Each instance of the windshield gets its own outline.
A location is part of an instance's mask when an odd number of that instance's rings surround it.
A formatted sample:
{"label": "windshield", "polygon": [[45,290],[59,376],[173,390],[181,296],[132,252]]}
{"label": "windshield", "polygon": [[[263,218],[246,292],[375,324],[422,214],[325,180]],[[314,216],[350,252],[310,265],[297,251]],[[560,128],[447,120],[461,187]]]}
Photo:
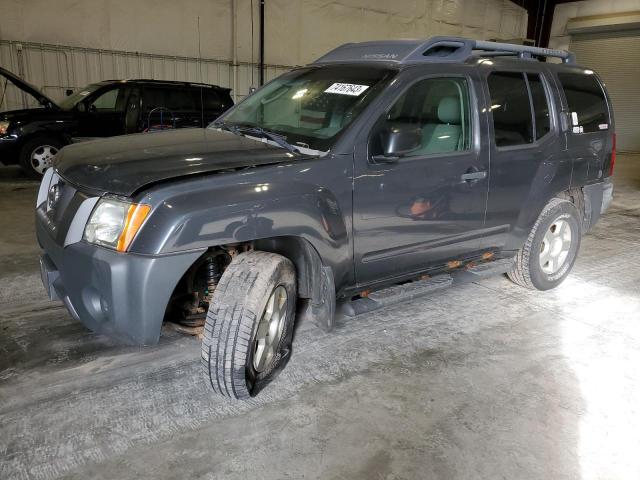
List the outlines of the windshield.
{"label": "windshield", "polygon": [[97,84],[91,84],[75,92],[71,95],[67,97],[58,104],[62,110],[71,110],[77,103],[81,101],[85,98],[90,94],[95,91],[103,85]]}
{"label": "windshield", "polygon": [[[279,77],[254,93],[241,102],[222,118],[224,124],[247,127],[258,127],[280,135],[290,144],[321,151],[328,151],[339,135],[381,91],[397,71],[392,69],[376,66],[359,66],[332,65],[297,69]],[[219,125],[219,121],[211,125],[212,129]]]}

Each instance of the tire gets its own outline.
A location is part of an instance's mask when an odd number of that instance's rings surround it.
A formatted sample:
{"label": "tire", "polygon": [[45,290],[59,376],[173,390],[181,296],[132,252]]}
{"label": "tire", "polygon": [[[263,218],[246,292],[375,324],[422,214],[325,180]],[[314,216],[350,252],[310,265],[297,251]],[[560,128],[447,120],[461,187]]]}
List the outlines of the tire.
{"label": "tire", "polygon": [[35,179],[41,179],[45,170],[51,166],[55,155],[66,143],[52,136],[38,136],[26,142],[20,151],[19,158],[19,163],[26,175]]}
{"label": "tire", "polygon": [[525,243],[518,252],[512,270],[506,274],[513,282],[529,289],[548,290],[553,288],[562,283],[571,270],[579,250],[582,233],[580,217],[578,210],[571,202],[554,197],[545,207],[534,225]]}
{"label": "tire", "polygon": [[[296,285],[295,268],[291,261],[277,254],[256,251],[238,254],[228,266],[221,278],[209,306],[202,344],[202,362],[208,379],[215,392],[231,398],[246,399],[256,395],[263,388],[283,369],[290,357],[296,301]],[[287,294],[279,309],[281,321],[275,326],[277,303]],[[268,315],[271,297],[275,298],[272,316]],[[270,334],[266,337],[268,341],[264,341],[265,321],[268,325]],[[265,355],[267,351],[272,352],[272,356]],[[266,348],[269,343],[272,349]],[[270,324],[267,317],[272,319]]]}

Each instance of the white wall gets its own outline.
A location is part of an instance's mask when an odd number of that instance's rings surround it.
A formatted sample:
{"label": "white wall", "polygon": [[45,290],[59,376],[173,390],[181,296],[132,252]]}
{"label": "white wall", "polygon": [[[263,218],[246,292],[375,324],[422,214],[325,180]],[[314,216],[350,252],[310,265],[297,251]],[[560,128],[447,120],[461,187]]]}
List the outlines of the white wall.
{"label": "white wall", "polygon": [[596,15],[607,15],[640,11],[640,0],[586,0],[556,5],[553,19],[549,44],[550,48],[569,49],[570,43],[570,37],[567,32],[567,23],[572,18]]}
{"label": "white wall", "polygon": [[[45,86],[52,97],[60,99],[65,88],[78,88],[87,83],[107,78],[138,77],[195,81],[199,79],[198,40],[205,63],[203,80],[233,88],[236,84],[239,96],[246,94],[249,86],[258,82],[255,66],[233,67],[233,24],[232,5],[236,6],[236,50],[238,62],[257,64],[259,31],[258,0],[121,0],[0,0],[0,63],[17,73],[21,61],[25,78],[40,87]],[[271,67],[268,78],[284,70],[276,66],[294,66],[308,63],[334,47],[347,42],[394,38],[427,38],[434,35],[460,35],[483,39],[512,39],[526,36],[527,11],[508,0],[266,0],[265,61]],[[251,39],[251,7],[252,3],[254,26],[253,51]],[[17,43],[24,43],[25,53],[17,52]],[[200,39],[198,35],[197,18],[200,17]]]}
{"label": "white wall", "polygon": [[524,9],[507,0],[343,0],[336,1],[319,0],[266,0],[266,58],[267,62],[290,64],[306,64],[342,43],[381,39],[416,38],[427,38],[434,35],[448,35],[465,36],[481,39],[497,38],[504,39],[522,38],[526,36],[527,13]]}

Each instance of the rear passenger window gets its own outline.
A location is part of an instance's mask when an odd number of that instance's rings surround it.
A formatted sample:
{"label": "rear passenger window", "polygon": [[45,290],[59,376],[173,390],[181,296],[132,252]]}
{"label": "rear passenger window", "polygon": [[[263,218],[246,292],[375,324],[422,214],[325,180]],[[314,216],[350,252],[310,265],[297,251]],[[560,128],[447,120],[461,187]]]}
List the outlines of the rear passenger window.
{"label": "rear passenger window", "polygon": [[573,133],[586,133],[609,129],[609,122],[606,101],[603,90],[595,76],[591,74],[565,73],[559,73],[558,76],[564,90],[569,109],[572,113]]}
{"label": "rear passenger window", "polygon": [[534,112],[536,140],[541,138],[550,131],[550,124],[549,107],[547,98],[540,74],[536,74],[528,73],[527,77],[531,94]]}
{"label": "rear passenger window", "polygon": [[219,97],[216,92],[211,89],[207,89],[203,88],[202,90],[203,94],[203,99],[204,109],[208,111],[217,111],[222,110],[223,106],[221,101]]}
{"label": "rear passenger window", "polygon": [[194,99],[189,90],[183,89],[173,89],[151,87],[143,89],[143,103],[146,110],[151,110],[155,108],[162,107],[166,108],[172,111],[191,111],[196,109]]}
{"label": "rear passenger window", "polygon": [[523,74],[519,72],[492,72],[488,78],[488,82],[491,98],[491,108],[493,119],[496,146],[501,147],[533,143],[534,133],[530,101],[526,83]]}

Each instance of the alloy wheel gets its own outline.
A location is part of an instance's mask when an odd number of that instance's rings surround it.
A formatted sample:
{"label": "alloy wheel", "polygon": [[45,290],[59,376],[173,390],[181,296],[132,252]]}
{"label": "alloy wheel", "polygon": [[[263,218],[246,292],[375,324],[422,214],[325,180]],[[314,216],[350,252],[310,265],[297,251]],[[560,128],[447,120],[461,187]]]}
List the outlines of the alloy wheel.
{"label": "alloy wheel", "polygon": [[40,174],[44,174],[45,170],[51,167],[54,158],[58,151],[58,148],[50,145],[42,145],[33,150],[30,157],[30,162],[32,167],[36,172]]}
{"label": "alloy wheel", "polygon": [[281,285],[273,290],[268,300],[258,325],[254,347],[253,364],[254,370],[259,373],[265,370],[272,362],[278,348],[287,319],[288,296],[285,288]]}
{"label": "alloy wheel", "polygon": [[560,219],[553,222],[545,234],[541,246],[539,258],[540,267],[545,274],[551,275],[559,271],[567,260],[571,248],[572,236],[570,224],[565,220]]}

